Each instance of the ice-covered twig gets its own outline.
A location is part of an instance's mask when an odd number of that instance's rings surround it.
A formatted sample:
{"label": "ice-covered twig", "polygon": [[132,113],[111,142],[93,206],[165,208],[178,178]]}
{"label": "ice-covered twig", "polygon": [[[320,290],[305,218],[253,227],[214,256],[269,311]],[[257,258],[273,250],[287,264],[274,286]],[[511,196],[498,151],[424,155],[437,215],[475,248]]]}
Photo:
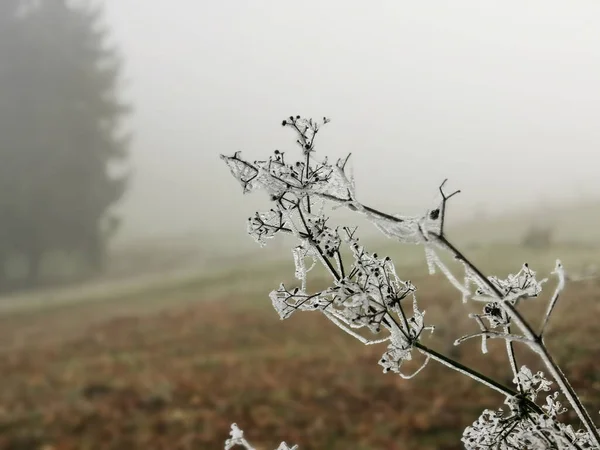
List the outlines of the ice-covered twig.
{"label": "ice-covered twig", "polygon": [[455,340],[454,345],[459,345],[463,342],[472,338],[479,337],[484,337],[487,339],[503,339],[509,341],[513,341],[522,342],[528,344],[530,343],[530,340],[526,337],[507,333],[503,332],[499,332],[491,330],[488,330],[477,333],[469,334]]}
{"label": "ice-covered twig", "polygon": [[543,319],[539,334],[542,337],[549,320],[551,314],[556,304],[561,293],[564,289],[565,285],[565,272],[561,262],[557,259],[554,273],[558,279],[558,283],[556,288],[551,298],[546,312]]}

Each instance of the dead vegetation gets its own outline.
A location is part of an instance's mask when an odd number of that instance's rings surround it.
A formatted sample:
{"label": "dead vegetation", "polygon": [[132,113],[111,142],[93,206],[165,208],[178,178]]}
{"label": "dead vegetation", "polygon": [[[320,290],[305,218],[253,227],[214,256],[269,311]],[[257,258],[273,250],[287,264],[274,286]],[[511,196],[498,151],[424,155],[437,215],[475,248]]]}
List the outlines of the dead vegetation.
{"label": "dead vegetation", "polygon": [[[164,307],[142,315],[145,303],[139,299],[115,313],[115,303],[79,305],[43,313],[0,317],[0,340],[14,344],[3,348],[0,363],[3,382],[0,391],[0,448],[5,449],[206,449],[221,448],[232,420],[247,429],[247,436],[260,449],[282,441],[303,443],[301,449],[458,449],[463,427],[477,418],[482,406],[495,407],[502,400],[498,395],[433,363],[419,378],[408,381],[381,371],[377,363],[382,348],[364,346],[342,333],[319,314],[304,313],[282,323],[271,308],[266,295],[206,297],[205,291],[187,291],[188,301],[170,305],[165,294]],[[600,287],[593,281],[571,283],[557,313],[563,315],[562,329],[551,328],[547,340],[585,402],[597,411],[600,407],[597,376],[600,365],[597,359],[600,339],[594,321],[589,319],[599,308]],[[453,313],[457,330],[446,329],[431,337],[434,348],[470,325],[466,315],[455,312],[464,308],[454,291],[438,279],[430,277],[420,290],[420,298],[432,319]],[[457,349],[457,356],[495,376],[510,378],[506,366],[499,351],[485,357],[465,344]],[[534,315],[540,306],[532,302],[526,313]],[[530,363],[525,355],[517,354],[521,361]]]}

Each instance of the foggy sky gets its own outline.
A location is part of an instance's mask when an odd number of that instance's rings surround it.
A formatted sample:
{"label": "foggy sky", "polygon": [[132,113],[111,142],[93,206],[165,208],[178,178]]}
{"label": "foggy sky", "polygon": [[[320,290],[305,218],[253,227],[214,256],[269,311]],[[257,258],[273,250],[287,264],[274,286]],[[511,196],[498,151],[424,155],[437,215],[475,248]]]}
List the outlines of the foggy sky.
{"label": "foggy sky", "polygon": [[352,151],[359,198],[364,202],[394,212],[415,212],[430,206],[441,180],[449,178],[451,187],[464,190],[453,206],[456,215],[465,217],[484,207],[487,211],[504,210],[525,204],[571,199],[600,192],[598,169],[600,142],[600,3],[596,1],[386,1],[310,0],[304,1],[106,0],[107,22],[126,61],[126,96],[134,102],[135,112],[128,125],[134,132],[132,159],[135,171],[132,187],[122,207],[127,215],[122,237],[200,231],[242,236],[246,218],[264,202],[263,196],[245,197],[217,155],[241,150],[253,158],[264,157],[274,149],[294,150],[294,136],[279,124],[289,114],[333,118],[320,135],[316,152],[337,157]]}

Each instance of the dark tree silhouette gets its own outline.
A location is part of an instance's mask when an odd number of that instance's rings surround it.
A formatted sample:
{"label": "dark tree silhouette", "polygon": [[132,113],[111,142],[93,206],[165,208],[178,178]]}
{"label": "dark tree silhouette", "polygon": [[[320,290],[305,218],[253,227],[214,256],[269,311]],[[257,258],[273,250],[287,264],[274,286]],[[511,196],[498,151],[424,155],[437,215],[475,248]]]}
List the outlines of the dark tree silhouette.
{"label": "dark tree silhouette", "polygon": [[102,13],[100,9],[63,0],[44,0],[37,2],[2,0],[0,8],[0,265],[3,278],[5,263],[10,256],[19,253],[26,256],[28,263],[28,285],[38,281],[40,264],[44,254],[51,250],[74,252],[84,256],[89,269],[102,270],[106,244],[118,221],[111,208],[125,192],[127,175],[114,175],[127,158],[128,137],[122,130],[122,120],[130,108],[118,96],[121,68],[121,61],[116,50],[108,44],[108,31],[101,25]]}

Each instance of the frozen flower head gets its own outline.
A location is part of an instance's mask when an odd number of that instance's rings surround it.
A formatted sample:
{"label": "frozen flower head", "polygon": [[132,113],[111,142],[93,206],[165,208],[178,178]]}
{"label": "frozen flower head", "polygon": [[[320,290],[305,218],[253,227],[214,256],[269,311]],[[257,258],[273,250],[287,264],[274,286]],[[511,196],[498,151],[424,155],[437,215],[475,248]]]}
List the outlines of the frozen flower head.
{"label": "frozen flower head", "polygon": [[[412,359],[412,352],[422,336],[422,331],[434,329],[424,325],[424,313],[417,306],[413,285],[400,279],[390,258],[379,256],[366,250],[359,241],[355,229],[331,226],[325,208],[329,204],[334,207],[345,206],[373,218],[374,210],[363,207],[355,201],[355,191],[352,176],[348,174],[348,157],[331,164],[326,158],[315,158],[315,138],[327,119],[319,122],[290,115],[281,124],[295,131],[301,151],[294,158],[277,149],[268,160],[249,162],[239,152],[231,156],[222,156],[234,176],[241,184],[245,193],[260,189],[267,192],[274,206],[266,212],[256,212],[248,221],[248,233],[261,245],[282,233],[295,236],[299,243],[293,250],[296,277],[301,285],[290,287],[283,284],[269,294],[274,308],[283,320],[297,311],[320,311],[337,326],[366,344],[387,343],[388,347],[380,362],[384,370],[402,374],[400,369],[403,362]],[[423,238],[419,227],[435,228],[434,223],[441,223],[442,211],[437,208],[421,218],[412,219],[388,216],[388,222],[394,222],[395,231],[402,229],[407,241],[416,242]],[[331,287],[318,291],[310,291],[308,275],[319,264],[331,275]],[[366,335],[366,331],[384,336],[373,340]]]}
{"label": "frozen flower head", "polygon": [[[488,277],[489,281],[492,285],[483,285],[480,283],[475,295],[475,299],[481,301],[487,299],[492,303],[498,301],[498,292],[504,300],[514,303],[521,299],[536,298],[542,291],[542,286],[548,279],[537,280],[536,276],[536,272],[530,269],[529,265],[525,263],[517,274],[510,274],[504,279],[493,276]],[[492,291],[490,288],[496,288]]]}
{"label": "frozen flower head", "polygon": [[592,446],[588,433],[581,431],[576,431],[570,426],[556,420],[557,416],[567,411],[556,398],[560,395],[558,391],[546,396],[546,405],[539,408],[534,402],[542,391],[546,392],[550,390],[551,382],[545,378],[542,372],[534,373],[523,365],[513,381],[518,388],[520,394],[505,399],[508,411],[502,409],[494,410],[485,410],[475,422],[464,430],[462,441],[468,450],[498,449],[505,450],[519,449],[548,450],[552,449],[559,450],[591,449],[596,447]]}
{"label": "frozen flower head", "polygon": [[399,374],[404,378],[410,378],[416,375],[425,367],[429,360],[427,357],[424,362],[414,373],[407,375],[401,371],[401,367],[404,361],[410,361],[412,358],[412,352],[414,347],[419,341],[424,330],[433,331],[433,327],[426,327],[424,324],[424,312],[419,310],[415,301],[413,301],[413,315],[406,322],[405,326],[392,328],[388,349],[384,354],[379,363],[383,368],[384,372],[392,371]]}
{"label": "frozen flower head", "polygon": [[[409,282],[402,281],[397,275],[393,264],[390,258],[367,252],[359,243],[353,230],[344,228],[340,237],[340,230],[330,231],[336,237],[329,240],[336,252],[343,245],[348,247],[354,258],[354,263],[346,269],[337,273],[332,286],[324,290],[313,293],[306,292],[307,275],[321,255],[310,245],[302,245],[295,248],[296,275],[302,282],[302,288],[289,289],[283,284],[270,294],[274,307],[282,319],[287,318],[297,310],[309,311],[318,309],[337,325],[366,344],[388,342],[388,348],[379,363],[383,366],[385,372],[394,372],[406,377],[414,376],[401,373],[402,362],[412,360],[412,352],[425,330],[433,331],[433,327],[425,325],[424,320],[425,313],[418,308],[415,295],[415,287]],[[367,329],[375,335],[387,330],[387,336],[376,340],[370,340],[358,332],[362,329]],[[306,264],[306,258],[310,258],[310,265]]]}
{"label": "frozen flower head", "polygon": [[513,380],[513,383],[518,386],[520,391],[524,394],[531,400],[536,400],[539,392],[544,391],[550,391],[552,382],[546,379],[543,373],[540,371],[534,374],[530,369],[522,365],[517,375]]}
{"label": "frozen flower head", "polygon": [[485,410],[477,420],[470,426],[466,428],[463,434],[462,440],[467,450],[480,450],[487,449],[510,450],[522,449],[539,450],[548,450],[547,443],[543,436],[536,434],[535,427],[532,423],[527,420],[521,420],[511,416],[506,417],[502,410],[495,411],[489,410]]}
{"label": "frozen flower head", "polygon": [[461,440],[467,450],[485,450],[489,449],[510,450],[520,449],[535,450],[588,450],[597,449],[591,442],[588,434],[584,431],[575,431],[572,426],[559,422],[548,417],[532,412],[520,416],[505,414],[503,410],[485,410],[473,424],[465,429]]}

